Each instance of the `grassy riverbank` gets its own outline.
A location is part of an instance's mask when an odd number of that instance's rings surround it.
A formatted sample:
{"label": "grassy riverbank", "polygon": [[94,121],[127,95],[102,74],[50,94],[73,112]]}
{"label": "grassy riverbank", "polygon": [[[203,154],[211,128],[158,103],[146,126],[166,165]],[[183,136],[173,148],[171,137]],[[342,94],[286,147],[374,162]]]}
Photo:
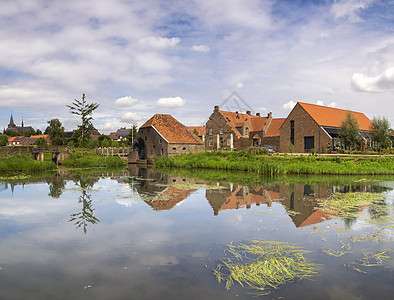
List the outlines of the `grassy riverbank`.
{"label": "grassy riverbank", "polygon": [[127,162],[118,157],[109,156],[107,157],[102,157],[95,154],[89,153],[82,155],[79,153],[72,153],[63,164],[64,167],[70,168],[96,168],[101,167],[99,168],[117,167],[126,166]]}
{"label": "grassy riverbank", "polygon": [[271,175],[296,174],[307,174],[346,175],[389,175],[394,174],[394,158],[390,157],[385,158],[381,157],[366,158],[344,157],[297,156],[275,155],[252,155],[244,150],[239,152],[203,152],[175,157],[160,158],[156,160],[155,165],[157,167],[164,168],[173,167],[194,169],[199,168],[223,170],[236,170],[252,172]]}
{"label": "grassy riverbank", "polygon": [[18,172],[22,171],[29,172],[38,172],[50,170],[56,170],[56,164],[51,161],[44,161],[42,162],[34,160],[28,156],[11,156],[9,157],[0,157],[0,172],[4,173],[7,172]]}

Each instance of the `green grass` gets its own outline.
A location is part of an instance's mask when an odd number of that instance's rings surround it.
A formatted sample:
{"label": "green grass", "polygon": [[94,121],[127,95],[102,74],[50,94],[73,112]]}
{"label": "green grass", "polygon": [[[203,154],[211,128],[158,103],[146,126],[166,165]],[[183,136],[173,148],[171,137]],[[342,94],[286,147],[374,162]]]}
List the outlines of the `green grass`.
{"label": "green grass", "polygon": [[106,157],[101,157],[95,154],[88,153],[84,155],[77,153],[72,153],[66,160],[62,165],[68,168],[95,168],[99,167],[102,168],[115,167],[126,166],[127,162],[118,157],[114,157],[110,156]]}
{"label": "green grass", "polygon": [[9,172],[38,172],[56,169],[56,164],[51,161],[45,161],[41,162],[33,159],[29,156],[24,155],[22,156],[16,156],[4,157],[0,158],[0,172],[4,173]]}
{"label": "green grass", "polygon": [[294,280],[309,279],[317,275],[321,266],[314,263],[308,262],[304,255],[306,251],[288,243],[271,241],[257,240],[252,240],[243,244],[235,245],[231,244],[227,245],[226,253],[229,254],[226,258],[222,259],[213,272],[218,282],[224,281],[227,290],[237,282],[243,287],[251,288],[255,296],[267,295],[280,286]]}
{"label": "green grass", "polygon": [[156,159],[155,166],[163,168],[167,167],[190,168],[194,169],[201,168],[223,170],[237,170],[271,175],[296,174],[347,175],[390,175],[394,174],[394,158],[375,157],[371,158],[337,157],[303,156],[298,156],[260,155],[254,156],[244,150],[239,152],[203,152],[174,157],[165,157]]}

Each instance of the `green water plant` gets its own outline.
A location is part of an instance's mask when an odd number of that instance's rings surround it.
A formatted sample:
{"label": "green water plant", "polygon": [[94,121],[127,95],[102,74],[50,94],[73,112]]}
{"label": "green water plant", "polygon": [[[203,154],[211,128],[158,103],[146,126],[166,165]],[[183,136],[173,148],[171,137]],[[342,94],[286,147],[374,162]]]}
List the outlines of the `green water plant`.
{"label": "green water plant", "polygon": [[263,295],[267,295],[280,286],[294,280],[310,279],[317,275],[321,265],[310,262],[305,257],[306,251],[294,245],[284,242],[257,240],[250,240],[236,245],[228,244],[225,252],[227,255],[219,263],[213,272],[218,282],[225,282],[225,287],[228,291],[236,282],[243,287],[251,289],[251,293],[258,296]]}

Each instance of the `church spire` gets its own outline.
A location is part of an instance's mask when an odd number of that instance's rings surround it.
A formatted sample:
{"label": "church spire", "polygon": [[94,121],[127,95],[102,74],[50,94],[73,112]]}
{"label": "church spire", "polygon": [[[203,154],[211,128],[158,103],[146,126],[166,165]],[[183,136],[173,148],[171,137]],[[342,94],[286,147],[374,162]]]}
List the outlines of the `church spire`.
{"label": "church spire", "polygon": [[21,123],[22,127],[21,125],[22,129],[24,126],[23,117],[22,119],[22,125]]}
{"label": "church spire", "polygon": [[12,112],[11,114],[10,121],[9,125],[15,125],[13,119]]}

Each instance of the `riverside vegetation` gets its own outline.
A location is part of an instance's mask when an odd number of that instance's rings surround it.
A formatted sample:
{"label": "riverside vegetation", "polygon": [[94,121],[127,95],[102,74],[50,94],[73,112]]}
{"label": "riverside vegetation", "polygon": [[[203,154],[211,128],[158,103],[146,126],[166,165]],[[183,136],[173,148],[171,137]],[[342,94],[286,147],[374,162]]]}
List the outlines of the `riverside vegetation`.
{"label": "riverside vegetation", "polygon": [[[56,170],[56,165],[53,161],[49,160],[41,161],[37,161],[33,159],[28,155],[24,155],[20,156],[0,157],[0,172],[4,173],[9,172],[38,172],[52,170]],[[118,157],[101,157],[93,153],[86,153],[82,155],[78,153],[72,153],[62,166],[69,168],[95,168],[122,167],[126,166],[126,162]]]}
{"label": "riverside vegetation", "polygon": [[250,151],[228,152],[203,152],[173,157],[165,157],[157,159],[155,163],[155,167],[166,168],[170,167],[187,168],[199,168],[229,170],[236,170],[252,172],[270,175],[302,174],[343,175],[389,175],[394,174],[394,158],[390,157],[357,158],[355,157],[328,157],[307,155],[303,156],[273,155],[252,155]]}

